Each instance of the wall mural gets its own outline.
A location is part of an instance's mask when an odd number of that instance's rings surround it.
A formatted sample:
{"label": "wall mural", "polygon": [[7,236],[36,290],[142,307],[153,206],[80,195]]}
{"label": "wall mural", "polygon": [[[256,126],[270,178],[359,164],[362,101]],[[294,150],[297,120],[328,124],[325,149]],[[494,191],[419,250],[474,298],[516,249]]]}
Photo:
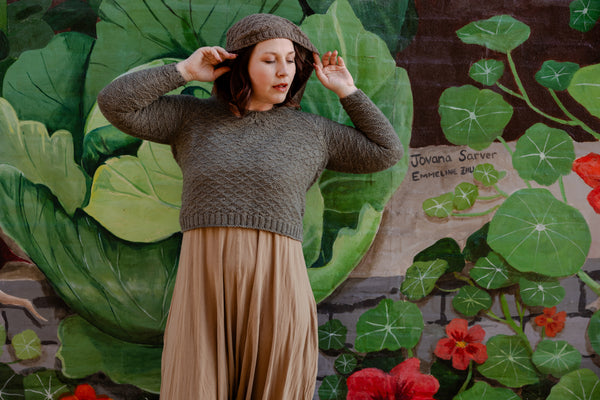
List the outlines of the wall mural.
{"label": "wall mural", "polygon": [[[568,292],[562,284],[570,277],[600,297],[599,278],[583,267],[599,253],[600,173],[600,59],[544,59],[533,77],[524,76],[516,56],[535,30],[499,5],[489,4],[477,18],[454,21],[458,26],[451,40],[457,58],[472,54],[466,48],[481,48],[461,77],[426,102],[437,114],[425,118],[437,124],[441,137],[427,137],[414,103],[419,86],[401,62],[410,45],[419,39],[420,13],[439,2],[333,0],[171,0],[17,0],[0,4],[0,289],[3,322],[0,337],[5,344],[0,361],[0,399],[158,399],[162,337],[174,283],[181,240],[178,221],[182,177],[168,147],[130,137],[110,125],[96,108],[96,94],[111,80],[130,71],[176,62],[203,45],[223,45],[227,29],[244,15],[263,11],[283,16],[300,25],[318,49],[339,49],[356,81],[390,119],[407,152],[398,165],[377,174],[353,175],[326,171],[308,193],[303,250],[313,291],[322,308],[351,279],[402,277],[392,297],[385,294],[349,323],[328,315],[319,328],[321,358],[317,399],[483,399],[593,399],[600,398],[599,357],[585,358],[572,342],[586,341],[593,353],[600,353],[600,312],[589,312],[586,328],[575,337],[560,337],[568,314],[561,307]],[[577,0],[558,8],[564,28],[576,32],[594,54],[599,40],[600,0]],[[311,78],[302,102],[302,109],[348,124],[334,96]],[[433,323],[423,318],[428,299],[437,293],[451,293],[454,318]],[[174,92],[208,98],[212,86],[192,81]],[[553,103],[550,113],[529,93],[535,83]],[[429,324],[444,330],[429,349],[423,350]],[[497,335],[485,334],[482,318],[506,327]],[[399,202],[411,218],[393,219]],[[458,9],[469,2],[452,1],[440,6]],[[515,117],[524,107],[531,113],[524,119]],[[405,227],[415,231],[411,236],[397,233]],[[515,118],[525,127],[515,135]],[[400,250],[390,243],[404,241]]]}

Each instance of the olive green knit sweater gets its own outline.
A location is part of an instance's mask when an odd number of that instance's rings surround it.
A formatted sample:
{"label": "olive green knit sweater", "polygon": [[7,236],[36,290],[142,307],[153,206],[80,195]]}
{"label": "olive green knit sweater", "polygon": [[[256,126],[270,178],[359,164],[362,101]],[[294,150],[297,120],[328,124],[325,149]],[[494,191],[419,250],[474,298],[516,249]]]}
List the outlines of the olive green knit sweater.
{"label": "olive green knit sweater", "polygon": [[214,98],[200,99],[185,95],[169,96],[164,94],[186,83],[173,63],[124,75],[104,88],[97,98],[102,112],[111,123],[124,132],[142,139],[171,145],[176,160],[183,173],[182,205],[179,222],[183,231],[210,226],[234,226],[268,230],[302,241],[302,222],[306,192],[325,168],[350,173],[368,173],[383,170],[395,164],[403,154],[402,146],[391,124],[365,94],[359,90],[340,101],[356,128],[340,124],[322,117],[287,107],[276,107],[269,111],[251,112],[241,118],[234,115],[225,104]]}

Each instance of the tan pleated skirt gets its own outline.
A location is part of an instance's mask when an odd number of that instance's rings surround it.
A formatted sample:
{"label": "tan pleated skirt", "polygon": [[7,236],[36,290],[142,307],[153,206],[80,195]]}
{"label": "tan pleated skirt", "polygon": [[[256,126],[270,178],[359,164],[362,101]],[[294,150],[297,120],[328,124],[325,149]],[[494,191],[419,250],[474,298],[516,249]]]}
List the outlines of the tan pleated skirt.
{"label": "tan pleated skirt", "polygon": [[300,241],[270,232],[243,228],[213,227],[192,230],[184,233],[179,267],[166,329],[162,363],[161,400],[311,400],[313,396],[317,371],[318,343],[316,306],[307,275]]}

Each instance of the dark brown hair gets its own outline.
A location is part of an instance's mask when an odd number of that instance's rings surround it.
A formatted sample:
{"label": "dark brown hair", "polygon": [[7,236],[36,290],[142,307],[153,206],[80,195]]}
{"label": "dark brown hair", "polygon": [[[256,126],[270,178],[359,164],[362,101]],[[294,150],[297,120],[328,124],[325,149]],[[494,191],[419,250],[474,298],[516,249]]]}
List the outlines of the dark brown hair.
{"label": "dark brown hair", "polygon": [[[213,93],[216,97],[229,104],[231,109],[237,116],[241,117],[247,114],[250,100],[252,93],[251,82],[248,70],[249,59],[256,45],[252,45],[235,52],[239,55],[233,60],[229,60],[219,65],[220,66],[227,65],[232,69],[221,76],[214,82]],[[296,70],[295,75],[285,100],[277,106],[286,106],[299,108],[299,99],[293,99],[294,95],[303,89],[313,70],[312,55],[309,50],[293,42],[294,46]]]}

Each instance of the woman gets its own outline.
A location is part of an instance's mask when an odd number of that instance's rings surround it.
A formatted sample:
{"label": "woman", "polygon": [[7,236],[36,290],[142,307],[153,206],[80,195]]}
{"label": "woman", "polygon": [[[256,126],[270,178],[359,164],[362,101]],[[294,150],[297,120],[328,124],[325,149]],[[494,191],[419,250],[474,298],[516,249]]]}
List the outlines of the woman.
{"label": "woman", "polygon": [[[317,371],[318,346],[316,308],[304,262],[301,244],[305,194],[324,169],[364,174],[385,169],[398,162],[403,150],[391,124],[363,92],[357,89],[341,57],[334,50],[320,57],[307,36],[289,20],[269,14],[254,14],[239,21],[228,30],[226,48],[203,46],[182,62],[127,74],[114,81],[99,94],[98,104],[109,121],[124,132],[140,138],[170,145],[184,177],[180,220],[183,238],[178,274],[165,333],[161,390],[161,400],[202,399],[297,400],[312,399]],[[336,93],[356,129],[298,110],[304,88],[313,68],[322,85]],[[163,95],[191,80],[215,83],[211,99]]]}

